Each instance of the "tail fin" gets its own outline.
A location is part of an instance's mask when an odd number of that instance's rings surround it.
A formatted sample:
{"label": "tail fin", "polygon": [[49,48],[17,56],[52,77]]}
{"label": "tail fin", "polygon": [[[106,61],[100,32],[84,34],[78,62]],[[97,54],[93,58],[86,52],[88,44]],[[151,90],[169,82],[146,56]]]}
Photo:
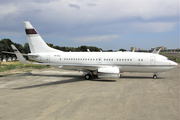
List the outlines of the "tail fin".
{"label": "tail fin", "polygon": [[30,48],[31,53],[35,53],[50,52],[62,52],[62,51],[54,49],[48,46],[41,37],[30,23],[29,21],[25,22],[24,23],[25,30],[27,37]]}

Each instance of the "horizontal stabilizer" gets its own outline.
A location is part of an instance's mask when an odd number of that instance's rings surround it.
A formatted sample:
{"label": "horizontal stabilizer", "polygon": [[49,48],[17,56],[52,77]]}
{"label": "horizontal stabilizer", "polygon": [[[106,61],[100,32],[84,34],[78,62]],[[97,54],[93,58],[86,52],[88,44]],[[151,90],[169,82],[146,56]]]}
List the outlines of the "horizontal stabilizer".
{"label": "horizontal stabilizer", "polygon": [[14,45],[11,45],[11,46],[14,51],[14,52],[16,55],[19,61],[24,64],[32,64],[26,60],[19,51]]}
{"label": "horizontal stabilizer", "polygon": [[[26,54],[21,54],[24,56],[29,56],[34,57],[38,57],[38,55]],[[3,53],[11,54],[15,54],[16,53],[12,52],[0,51]]]}

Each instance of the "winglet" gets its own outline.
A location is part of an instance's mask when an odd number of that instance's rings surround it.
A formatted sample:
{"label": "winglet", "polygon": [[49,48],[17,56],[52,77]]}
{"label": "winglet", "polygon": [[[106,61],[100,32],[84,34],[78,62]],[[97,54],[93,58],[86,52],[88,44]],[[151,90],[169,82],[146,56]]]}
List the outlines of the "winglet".
{"label": "winglet", "polygon": [[161,52],[162,47],[158,50],[157,54],[159,54],[160,50]]}
{"label": "winglet", "polygon": [[152,53],[157,54],[159,54],[160,50],[161,52],[162,46],[157,52],[155,47],[155,49],[154,49]]}
{"label": "winglet", "polygon": [[156,48],[153,48],[155,49],[151,52],[153,53],[157,53],[156,50]]}
{"label": "winglet", "polygon": [[18,59],[21,63],[26,64],[32,64],[30,62],[26,61],[26,60],[19,51],[14,45],[11,45],[12,48]]}

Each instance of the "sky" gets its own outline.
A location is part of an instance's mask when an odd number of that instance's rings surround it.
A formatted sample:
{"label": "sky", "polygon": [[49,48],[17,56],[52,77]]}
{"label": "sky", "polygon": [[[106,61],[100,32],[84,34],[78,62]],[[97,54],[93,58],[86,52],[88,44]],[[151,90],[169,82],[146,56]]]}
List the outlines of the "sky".
{"label": "sky", "polygon": [[24,21],[29,21],[38,32],[44,40],[45,42],[53,44],[54,46],[58,46],[77,47],[83,45],[91,46],[95,46],[103,49],[104,50],[118,50],[122,48],[130,51],[130,47],[134,47],[144,49],[150,49],[154,47],[164,46],[169,49],[173,49],[180,48],[180,40],[179,35],[180,23],[180,10],[179,8],[180,4],[179,0],[0,0],[0,39],[7,38],[11,39],[13,42],[22,44],[27,43],[27,40],[23,24]]}

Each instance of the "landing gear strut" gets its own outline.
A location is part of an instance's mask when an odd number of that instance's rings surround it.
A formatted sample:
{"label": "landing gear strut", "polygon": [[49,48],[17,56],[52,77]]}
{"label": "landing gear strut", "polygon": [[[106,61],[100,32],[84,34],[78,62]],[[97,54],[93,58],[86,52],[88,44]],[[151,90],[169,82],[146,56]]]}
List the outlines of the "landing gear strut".
{"label": "landing gear strut", "polygon": [[122,78],[124,76],[121,74],[119,74],[119,78]]}

